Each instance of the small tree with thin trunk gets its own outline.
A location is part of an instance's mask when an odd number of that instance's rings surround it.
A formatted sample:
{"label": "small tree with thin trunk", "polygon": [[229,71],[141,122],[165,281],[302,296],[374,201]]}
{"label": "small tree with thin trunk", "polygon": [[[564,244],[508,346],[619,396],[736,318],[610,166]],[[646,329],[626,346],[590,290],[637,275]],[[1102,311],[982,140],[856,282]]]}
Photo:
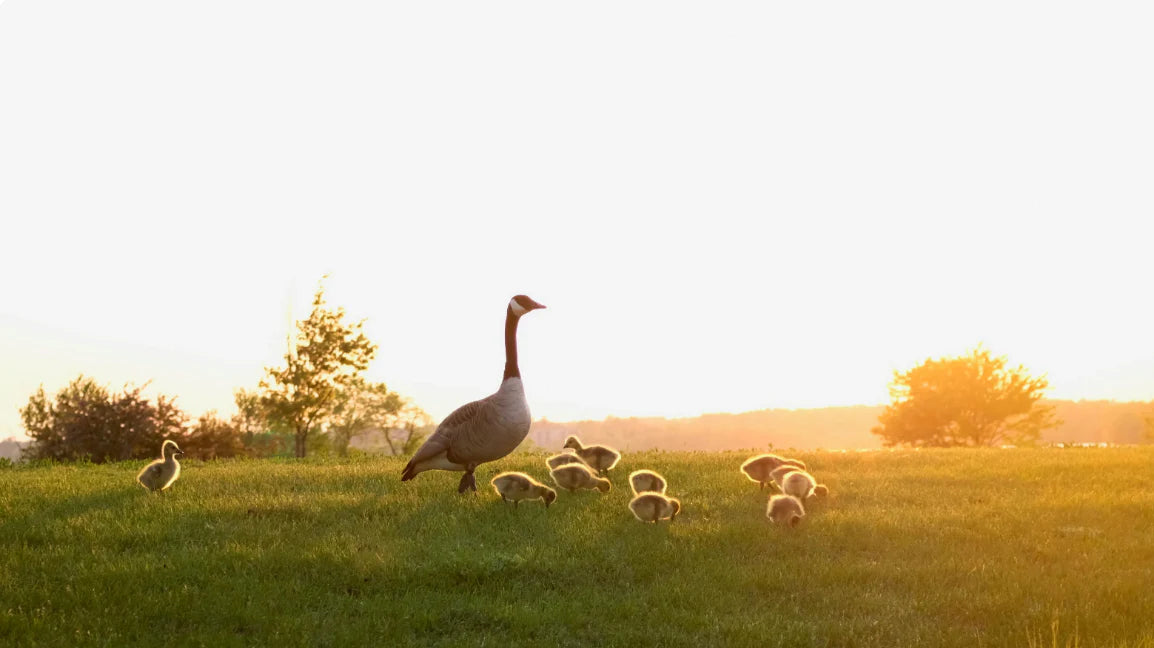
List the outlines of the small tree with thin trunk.
{"label": "small tree with thin trunk", "polygon": [[920,447],[984,446],[1006,444],[1030,444],[1036,442],[1043,430],[1058,425],[1053,407],[1039,403],[1049,386],[1046,377],[1031,377],[1023,367],[1009,368],[1005,357],[996,357],[980,346],[964,357],[930,359],[904,373],[896,372],[890,390],[893,401],[879,418],[880,425],[871,432],[883,437],[885,446],[904,445]]}
{"label": "small tree with thin trunk", "polygon": [[260,383],[260,402],[269,421],[282,421],[293,431],[295,438],[295,456],[304,457],[307,452],[309,438],[327,422],[338,404],[341,392],[349,387],[367,367],[378,349],[363,333],[363,322],[345,323],[343,307],[333,310],[325,307],[323,285],[315,293],[312,311],[307,319],[298,322],[295,341],[286,354],[284,367],[266,368],[266,376]]}
{"label": "small tree with thin trunk", "polygon": [[433,429],[433,420],[423,409],[410,403],[406,403],[392,426],[384,429],[384,438],[389,447],[390,454],[396,456],[406,456],[412,454],[420,445]]}
{"label": "small tree with thin trunk", "polygon": [[358,376],[340,391],[328,430],[333,449],[341,456],[347,455],[349,443],[353,437],[370,429],[377,428],[387,431],[403,408],[404,402],[400,395],[395,392],[389,391],[385,383],[371,383]]}

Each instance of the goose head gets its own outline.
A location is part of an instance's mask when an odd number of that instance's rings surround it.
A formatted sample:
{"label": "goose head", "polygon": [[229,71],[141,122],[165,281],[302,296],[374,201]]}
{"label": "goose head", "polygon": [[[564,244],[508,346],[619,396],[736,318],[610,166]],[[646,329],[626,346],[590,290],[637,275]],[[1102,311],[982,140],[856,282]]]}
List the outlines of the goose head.
{"label": "goose head", "polygon": [[546,509],[551,503],[557,499],[557,493],[552,488],[545,487],[543,497]]}
{"label": "goose head", "polygon": [[671,522],[679,513],[681,509],[681,505],[678,499],[670,498],[670,503],[672,511],[670,518]]}
{"label": "goose head", "polygon": [[571,435],[567,437],[562,449],[568,449],[579,450],[583,449],[583,445],[579,439],[575,436]]}
{"label": "goose head", "polygon": [[545,308],[546,307],[525,295],[516,295],[510,301],[508,307],[515,317],[519,317],[533,310]]}

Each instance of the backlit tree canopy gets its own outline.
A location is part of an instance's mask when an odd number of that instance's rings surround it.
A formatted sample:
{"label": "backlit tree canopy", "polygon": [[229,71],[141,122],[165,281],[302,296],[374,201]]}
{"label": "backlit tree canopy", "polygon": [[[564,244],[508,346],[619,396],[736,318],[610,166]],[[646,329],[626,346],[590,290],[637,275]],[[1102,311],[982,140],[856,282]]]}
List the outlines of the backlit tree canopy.
{"label": "backlit tree canopy", "polygon": [[31,397],[27,405],[20,409],[24,430],[34,441],[25,453],[26,457],[62,461],[86,459],[97,463],[155,457],[166,438],[181,442],[185,433],[186,415],[177,408],[173,398],[161,395],[153,402],[144,396],[142,387],[126,387],[119,393],[111,391],[92,378],[80,375],[50,399],[41,386]]}
{"label": "backlit tree canopy", "polygon": [[1030,444],[1037,440],[1043,430],[1058,425],[1052,407],[1039,403],[1049,385],[1046,377],[1031,377],[1023,367],[1008,368],[1006,357],[995,357],[986,349],[979,347],[967,355],[953,358],[930,359],[904,373],[896,372],[890,387],[891,403],[879,418],[880,424],[871,431],[882,437],[886,446],[905,445],[917,447],[988,446],[1007,444]]}
{"label": "backlit tree canopy", "polygon": [[306,455],[309,437],[323,427],[339,404],[342,392],[355,382],[375,355],[377,348],[363,333],[363,322],[346,323],[344,308],[326,309],[322,286],[315,294],[312,311],[307,319],[297,322],[297,332],[294,344],[286,354],[284,367],[266,367],[266,376],[260,383],[260,403],[269,420],[287,425],[295,433],[295,455],[302,458]]}

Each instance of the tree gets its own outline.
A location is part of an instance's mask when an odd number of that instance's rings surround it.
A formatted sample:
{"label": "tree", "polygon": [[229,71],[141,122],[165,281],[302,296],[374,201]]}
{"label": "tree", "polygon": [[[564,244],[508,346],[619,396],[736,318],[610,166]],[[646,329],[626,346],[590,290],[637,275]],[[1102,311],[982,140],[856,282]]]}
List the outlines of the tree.
{"label": "tree", "polygon": [[62,461],[87,459],[98,463],[156,456],[163,441],[169,438],[181,443],[185,434],[186,415],[175,406],[174,399],[161,395],[154,404],[140,394],[144,387],[125,387],[122,394],[114,394],[91,378],[81,375],[57,393],[54,400],[49,400],[42,386],[31,396],[27,405],[20,409],[24,430],[34,440],[25,453],[27,457]]}
{"label": "tree", "polygon": [[242,442],[250,456],[267,457],[288,454],[291,450],[293,443],[293,433],[283,421],[271,420],[259,392],[237,389],[234,393],[234,400],[238,410],[231,420],[232,425],[239,431]]}
{"label": "tree", "polygon": [[375,355],[377,347],[362,333],[363,321],[349,324],[344,323],[344,308],[332,310],[325,307],[323,285],[315,293],[312,311],[307,319],[298,322],[295,343],[285,355],[285,367],[265,368],[266,376],[260,383],[262,406],[269,420],[285,422],[295,434],[295,456],[306,457],[309,437],[319,430],[332,414],[343,389],[347,388],[368,365]]}
{"label": "tree", "polygon": [[1031,377],[1023,367],[1007,368],[1006,357],[996,357],[980,346],[967,355],[953,358],[930,359],[904,373],[896,372],[890,387],[892,402],[878,418],[881,425],[870,430],[883,438],[885,446],[906,445],[918,447],[984,446],[1006,444],[1030,444],[1037,440],[1043,430],[1059,425],[1052,408],[1039,402],[1049,385],[1045,377]]}
{"label": "tree", "polygon": [[333,447],[340,456],[346,456],[351,438],[371,428],[379,428],[387,431],[402,410],[404,402],[398,393],[389,391],[385,383],[370,383],[360,376],[356,376],[339,391],[328,430]]}
{"label": "tree", "polygon": [[194,424],[181,445],[181,449],[192,457],[204,460],[242,456],[247,453],[240,431],[233,422],[220,419],[214,410],[202,415]]}
{"label": "tree", "polygon": [[395,456],[399,455],[406,456],[412,454],[424,440],[433,431],[433,420],[423,409],[406,402],[393,426],[384,428],[384,437],[391,454]]}

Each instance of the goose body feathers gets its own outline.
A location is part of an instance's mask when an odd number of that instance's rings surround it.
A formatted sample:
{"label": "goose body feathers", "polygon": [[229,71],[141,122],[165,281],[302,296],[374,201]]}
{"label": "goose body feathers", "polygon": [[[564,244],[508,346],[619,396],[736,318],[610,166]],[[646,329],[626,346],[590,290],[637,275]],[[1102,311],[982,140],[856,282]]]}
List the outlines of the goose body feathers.
{"label": "goose body feathers", "polygon": [[671,522],[680,511],[681,507],[679,500],[667,497],[659,493],[647,492],[637,495],[629,504],[629,509],[639,521],[655,523],[660,520],[668,518]]}
{"label": "goose body feathers", "polygon": [[563,447],[567,449],[573,449],[577,455],[589,466],[599,473],[603,473],[613,468],[621,458],[621,453],[614,449],[603,445],[585,445],[575,436],[569,436]]}
{"label": "goose body feathers", "polygon": [[635,495],[639,495],[644,492],[652,492],[660,494],[664,494],[667,487],[666,480],[659,474],[650,470],[637,470],[629,475],[629,481]]}
{"label": "goose body feathers", "polygon": [[589,466],[579,463],[569,463],[553,469],[551,475],[556,484],[560,487],[572,492],[579,489],[596,489],[603,493],[611,491],[611,484],[608,479],[598,477]]}
{"label": "goose body feathers", "polygon": [[774,495],[769,500],[766,515],[774,524],[784,524],[795,528],[805,515],[804,507],[799,499],[790,495]]}
{"label": "goose body feathers", "polygon": [[518,472],[506,472],[498,475],[491,480],[491,484],[504,501],[513,501],[515,506],[522,500],[542,499],[546,507],[558,497],[554,490],[537,481],[527,474]]}

